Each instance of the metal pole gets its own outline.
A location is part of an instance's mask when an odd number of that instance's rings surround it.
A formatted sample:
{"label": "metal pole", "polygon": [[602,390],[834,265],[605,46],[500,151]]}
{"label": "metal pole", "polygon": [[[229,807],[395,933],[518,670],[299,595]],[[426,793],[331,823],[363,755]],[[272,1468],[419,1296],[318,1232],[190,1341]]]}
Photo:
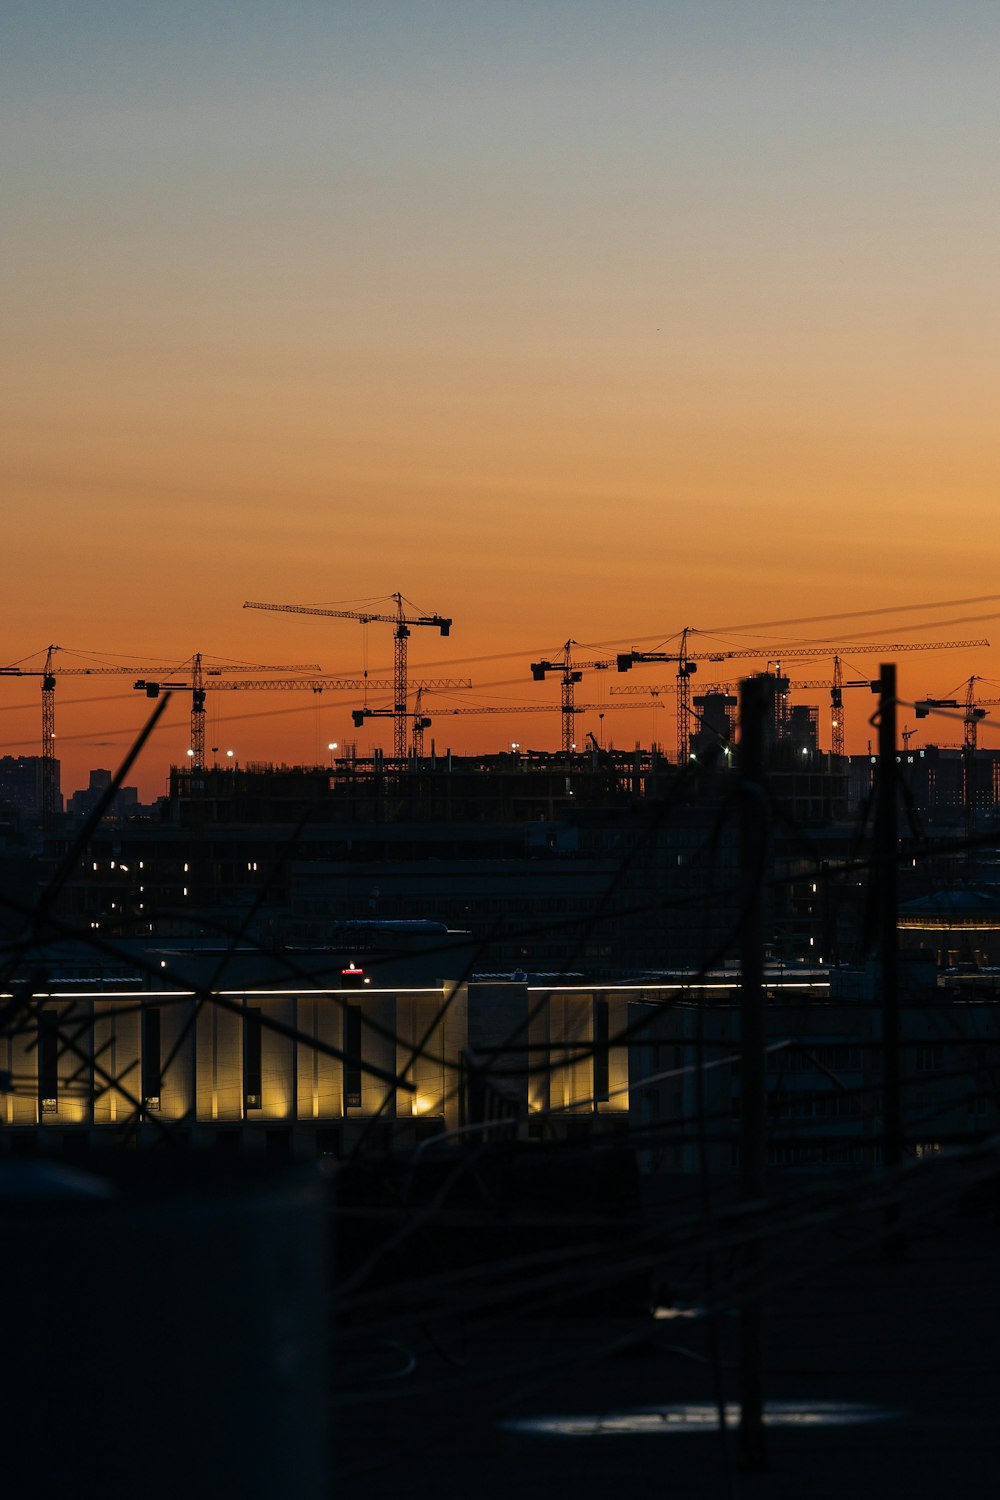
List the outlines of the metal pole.
{"label": "metal pole", "polygon": [[[763,890],[767,864],[768,818],[764,787],[764,748],[767,695],[762,681],[743,680],[740,690],[740,764],[742,787],[740,830],[742,903],[740,1019],[740,1202],[745,1205],[763,1203],[766,1190],[766,1088],[765,1055],[766,1038],[763,948]],[[742,1260],[747,1293],[740,1314],[739,1359],[740,1407],[739,1460],[744,1471],[759,1472],[768,1467],[764,1423],[764,1332],[760,1282],[762,1270],[762,1243],[754,1232],[744,1248]]]}
{"label": "metal pole", "polygon": [[[883,1167],[886,1173],[896,1173],[902,1164],[902,1113],[900,1063],[901,1026],[898,961],[898,830],[896,748],[896,669],[894,664],[880,665],[879,693],[878,790],[875,828],[878,889],[878,936],[882,1029],[882,1139]],[[897,1199],[888,1206],[885,1251],[890,1258],[899,1259],[905,1246],[899,1229],[901,1207]]]}

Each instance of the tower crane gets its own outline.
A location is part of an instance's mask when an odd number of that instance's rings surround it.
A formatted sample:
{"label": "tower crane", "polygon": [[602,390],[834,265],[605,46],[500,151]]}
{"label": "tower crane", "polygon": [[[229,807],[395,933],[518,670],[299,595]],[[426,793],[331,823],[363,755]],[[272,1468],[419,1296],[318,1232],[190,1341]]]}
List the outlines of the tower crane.
{"label": "tower crane", "polygon": [[[47,649],[44,666],[40,669],[31,669],[14,666],[0,667],[0,676],[37,677],[41,679],[41,769],[40,798],[42,816],[47,822],[55,812],[56,797],[55,746],[55,691],[57,679],[55,655],[61,648],[51,643]],[[129,674],[143,668],[133,665],[124,666],[60,667],[57,675],[112,675]]]}
{"label": "tower crane", "polygon": [[[413,753],[418,759],[424,756],[424,732],[431,724],[431,719],[425,715],[423,704],[423,695],[425,691],[439,690],[447,686],[447,680],[428,680],[419,682],[416,686],[414,702],[412,742]],[[460,679],[455,681],[455,685],[462,688],[471,688],[472,684],[470,679]]]}
{"label": "tower crane", "polygon": [[926,698],[915,703],[916,718],[925,718],[933,708],[963,708],[963,796],[967,833],[970,837],[974,830],[976,802],[976,754],[978,742],[978,724],[987,717],[987,708],[1000,705],[1000,698],[976,699],[975,684],[983,679],[972,674],[964,685],[966,693],[960,705],[958,698]]}
{"label": "tower crane", "polygon": [[[271,691],[310,691],[318,695],[325,691],[359,691],[392,689],[393,683],[388,679],[381,679],[316,676],[232,680],[211,672],[207,682],[203,677],[198,688],[192,683],[160,680],[138,679],[134,684],[135,689],[145,691],[147,697],[156,698],[162,690],[189,691],[192,695],[191,720],[191,758],[193,769],[201,769],[204,763],[205,738],[204,733],[205,697],[208,690]],[[472,687],[469,679],[429,679],[421,685],[429,689],[450,690]],[[395,710],[366,710],[364,716],[391,715]]]}
{"label": "tower crane", "polygon": [[988,716],[987,709],[1000,703],[998,698],[975,698],[975,683],[983,680],[973,675],[967,681],[963,718],[964,738],[964,745],[970,756],[975,754],[977,748],[979,723]]}
{"label": "tower crane", "polygon": [[[128,675],[149,670],[148,666],[132,664],[70,666],[56,665],[55,656],[62,648],[51,644],[47,649],[44,667],[38,671],[14,666],[0,668],[0,676],[41,677],[42,736],[41,741],[42,776],[41,781],[41,801],[43,817],[48,818],[55,810],[56,781],[55,770],[55,691],[57,678],[67,676],[103,676]],[[257,665],[234,664],[225,669],[232,672],[255,671],[319,671],[317,664],[276,667]],[[213,667],[203,667],[201,654],[197,653],[192,659],[192,684],[202,684],[203,675],[216,675],[221,669]]]}
{"label": "tower crane", "polygon": [[453,622],[450,618],[437,615],[421,615],[407,616],[404,611],[404,597],[397,592],[390,596],[396,603],[395,615],[368,611],[332,609],[324,607],[245,601],[243,607],[278,612],[287,612],[357,620],[361,623],[382,622],[394,624],[394,707],[394,757],[401,761],[406,757],[407,688],[407,642],[413,626],[428,626],[438,628],[442,637],[448,636]]}
{"label": "tower crane", "polygon": [[149,698],[157,698],[161,691],[186,691],[192,694],[190,717],[190,757],[193,770],[203,769],[205,754],[205,701],[208,690],[276,691],[293,691],[310,690],[317,694],[327,691],[355,691],[370,688],[389,688],[392,684],[387,680],[373,680],[360,678],[298,677],[232,680],[213,674],[208,682],[203,675],[195,682],[137,679],[133,685],[135,689],[144,691]]}
{"label": "tower crane", "polygon": [[584,670],[609,670],[612,664],[611,660],[572,661],[571,651],[576,642],[571,639],[566,642],[563,648],[563,660],[558,662],[547,660],[531,663],[532,680],[544,681],[547,673],[557,671],[561,673],[561,750],[567,754],[571,752],[573,744],[573,715],[579,711],[575,706],[575,684],[581,681]]}
{"label": "tower crane", "polygon": [[835,654],[832,681],[812,679],[794,681],[791,686],[808,689],[817,688],[828,688],[830,693],[831,717],[831,754],[836,757],[843,757],[845,753],[845,735],[846,721],[843,700],[843,690],[851,688],[867,688],[874,693],[879,691],[879,683],[868,679],[844,680],[841,658]]}
{"label": "tower crane", "polygon": [[413,752],[416,757],[422,758],[424,753],[424,732],[431,724],[431,719],[424,714],[423,703],[424,683],[419,683],[416,689],[414,703],[412,745]]}
{"label": "tower crane", "polygon": [[[814,680],[796,680],[790,685],[801,688],[816,688],[829,687],[831,707],[831,751],[834,756],[843,756],[845,752],[845,714],[842,694],[845,689],[867,687],[873,692],[878,692],[879,682],[865,679],[844,681],[841,657],[835,654],[832,681]],[[913,649],[935,650],[953,646],[978,645],[988,645],[987,641],[971,642],[929,643]],[[975,747],[975,719],[972,727],[973,750]],[[967,711],[966,730],[968,735],[969,716]],[[897,646],[884,649],[898,650],[903,648]],[[977,679],[971,678],[970,684]]]}
{"label": "tower crane", "polygon": [[[414,755],[419,757],[423,755],[423,732],[432,722],[430,718],[424,714],[419,707],[412,711],[406,711],[403,717],[404,726],[407,721],[412,721],[412,746]],[[395,707],[379,709],[364,708],[352,710],[354,728],[361,728],[366,719],[377,718],[392,718],[395,726],[399,721],[399,716]]]}
{"label": "tower crane", "polygon": [[[414,711],[405,713],[405,719],[412,720],[412,749],[415,756],[422,757],[424,753],[424,731],[433,721],[424,713],[422,700],[424,691],[446,691],[472,688],[471,679],[441,679],[424,679],[415,685]],[[355,728],[360,728],[367,718],[396,718],[396,708],[373,709],[366,707],[351,711]]]}
{"label": "tower crane", "polygon": [[54,697],[56,682],[54,671],[54,654],[60,647],[50,644],[47,650],[44,667],[39,670],[24,669],[18,666],[0,667],[0,674],[7,676],[41,676],[41,773],[40,796],[42,818],[48,823],[55,811],[56,791],[55,758],[55,716]]}
{"label": "tower crane", "polygon": [[[205,708],[206,678],[216,679],[210,686],[219,687],[227,685],[224,672],[260,671],[260,666],[234,666],[224,668],[205,668],[200,651],[192,657],[191,694],[191,739],[192,761],[194,768],[199,769],[204,765],[205,737]],[[268,669],[287,672],[318,670],[318,667],[299,664]],[[153,696],[147,690],[147,696]]]}
{"label": "tower crane", "polygon": [[964,685],[965,693],[961,706],[957,698],[936,698],[928,697],[915,703],[916,718],[925,718],[932,708],[954,708],[963,707],[963,749],[970,754],[974,754],[977,748],[978,736],[978,724],[987,717],[987,707],[1000,705],[1000,698],[977,699],[975,695],[975,683],[984,679],[972,675]]}
{"label": "tower crane", "polygon": [[[682,764],[688,760],[690,749],[689,721],[692,713],[690,679],[698,670],[696,662],[691,659],[687,647],[688,637],[691,631],[689,626],[682,630],[677,653],[639,652],[620,653],[617,657],[617,667],[619,672],[629,671],[634,663],[648,661],[676,663],[677,721],[677,764]],[[709,659],[720,660],[725,658],[713,654]]]}
{"label": "tower crane", "polygon": [[[854,684],[844,682],[838,658],[845,655],[881,654],[989,646],[989,640],[983,638],[974,640],[867,644],[797,646],[774,652],[764,647],[703,653],[704,659],[711,661],[765,660],[779,671],[782,660],[834,657],[834,679],[830,689],[839,744],[843,743],[843,689]],[[688,722],[691,717],[689,676],[698,669],[688,652],[687,645],[690,628],[684,629],[678,654],[633,651],[619,654],[617,660],[619,672],[629,671],[635,663],[673,661],[678,663],[678,761],[686,759],[689,752]]]}

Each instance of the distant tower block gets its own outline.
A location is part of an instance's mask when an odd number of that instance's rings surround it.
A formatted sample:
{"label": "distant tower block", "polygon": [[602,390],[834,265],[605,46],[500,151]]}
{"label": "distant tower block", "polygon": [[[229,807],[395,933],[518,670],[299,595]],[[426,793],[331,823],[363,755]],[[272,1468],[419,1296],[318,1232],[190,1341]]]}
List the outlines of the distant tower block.
{"label": "distant tower block", "polygon": [[790,681],[787,676],[769,673],[754,674],[753,680],[762,682],[767,696],[766,701],[764,725],[765,742],[768,746],[784,742],[788,739],[789,699]]}
{"label": "distant tower block", "polygon": [[819,709],[814,706],[800,704],[790,707],[787,717],[787,736],[793,747],[794,752],[800,754],[812,754],[818,750],[818,729]]}
{"label": "distant tower block", "polygon": [[738,698],[724,690],[718,690],[694,697],[693,701],[698,727],[690,736],[690,752],[695,755],[716,750],[722,745],[730,745],[734,736]]}

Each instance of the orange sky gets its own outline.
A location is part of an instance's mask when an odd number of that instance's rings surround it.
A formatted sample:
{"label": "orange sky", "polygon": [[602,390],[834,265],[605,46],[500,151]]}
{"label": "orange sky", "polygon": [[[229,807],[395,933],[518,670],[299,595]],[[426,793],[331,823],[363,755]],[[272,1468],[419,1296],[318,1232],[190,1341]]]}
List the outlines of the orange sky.
{"label": "orange sky", "polygon": [[[528,662],[575,637],[585,658],[699,629],[856,611],[857,619],[755,632],[754,643],[996,637],[998,647],[901,659],[903,695],[945,694],[973,673],[1000,682],[1000,605],[908,608],[996,592],[998,300],[995,286],[998,14],[980,3],[855,5],[578,3],[339,7],[258,3],[152,16],[109,2],[78,13],[44,0],[15,17],[3,66],[9,242],[6,252],[4,661],[38,660],[45,647],[181,661],[195,651],[240,661],[317,661],[330,673],[391,666],[390,628],[242,611],[244,598],[350,606],[401,590],[420,610],[454,617],[452,638],[413,632],[412,675],[469,673],[472,703],[558,703],[558,683],[531,684]],[[392,744],[385,724],[352,733],[347,700],[230,693],[212,698],[208,739],[248,760],[316,761],[330,739]],[[88,766],[113,765],[148,708],[126,678],[59,685],[57,726],[65,792],[83,784]],[[557,747],[559,714],[435,721],[437,748]],[[0,753],[33,753],[39,738],[36,684],[0,683]],[[604,720],[604,740],[674,743],[672,709],[648,704]],[[174,703],[138,779],[151,796],[187,747],[186,715]],[[864,749],[867,712],[850,704],[848,748]],[[917,739],[958,740],[961,727],[922,722]],[[611,679],[581,685],[585,702],[609,695]]]}

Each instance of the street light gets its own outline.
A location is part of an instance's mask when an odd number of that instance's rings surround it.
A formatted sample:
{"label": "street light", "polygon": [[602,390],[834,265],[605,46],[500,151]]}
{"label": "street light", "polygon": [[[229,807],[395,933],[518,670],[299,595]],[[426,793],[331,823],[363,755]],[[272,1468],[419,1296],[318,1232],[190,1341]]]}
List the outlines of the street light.
{"label": "street light", "polygon": [[328,751],[330,752],[331,760],[331,765],[333,764],[334,754],[338,748],[338,742],[328,742]]}

